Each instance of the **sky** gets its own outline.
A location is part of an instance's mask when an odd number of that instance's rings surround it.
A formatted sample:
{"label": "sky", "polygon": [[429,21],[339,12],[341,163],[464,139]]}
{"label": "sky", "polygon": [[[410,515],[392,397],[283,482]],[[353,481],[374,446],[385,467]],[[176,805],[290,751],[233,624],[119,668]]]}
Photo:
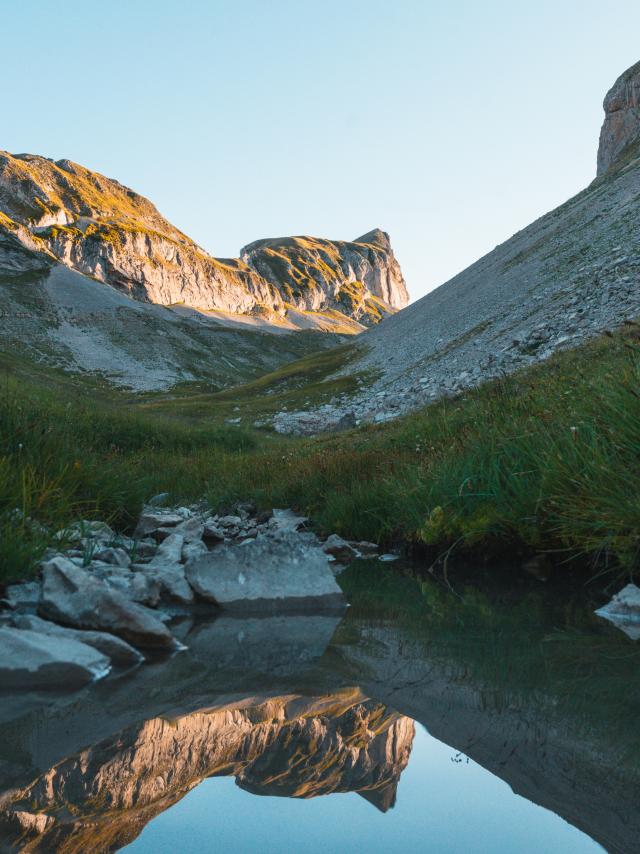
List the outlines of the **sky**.
{"label": "sky", "polygon": [[640,5],[637,0],[438,0],[181,0],[111,0],[101,3],[40,0],[0,0],[4,86],[0,106],[0,149],[70,159],[110,176],[150,198],[165,216],[215,256],[229,257],[257,238],[298,234],[350,240],[378,226],[389,232],[413,299],[424,295],[533,220],[585,187],[594,178],[603,97],[619,74],[639,59]]}

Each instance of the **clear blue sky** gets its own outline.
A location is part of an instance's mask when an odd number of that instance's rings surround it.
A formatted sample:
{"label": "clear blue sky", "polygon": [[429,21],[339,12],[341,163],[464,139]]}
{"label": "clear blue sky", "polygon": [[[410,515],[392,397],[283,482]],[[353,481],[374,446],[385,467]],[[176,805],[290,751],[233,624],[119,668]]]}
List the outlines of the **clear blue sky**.
{"label": "clear blue sky", "polygon": [[215,255],[234,256],[243,244],[261,237],[303,233],[350,239],[377,225],[389,231],[414,299],[439,284],[523,226],[585,186],[594,176],[602,97],[619,73],[640,58],[640,3],[636,0],[474,0],[322,0],[181,0],[110,0],[102,3],[40,0],[0,0],[3,80],[0,114],[0,148],[74,160],[120,180],[153,200],[163,214]]}

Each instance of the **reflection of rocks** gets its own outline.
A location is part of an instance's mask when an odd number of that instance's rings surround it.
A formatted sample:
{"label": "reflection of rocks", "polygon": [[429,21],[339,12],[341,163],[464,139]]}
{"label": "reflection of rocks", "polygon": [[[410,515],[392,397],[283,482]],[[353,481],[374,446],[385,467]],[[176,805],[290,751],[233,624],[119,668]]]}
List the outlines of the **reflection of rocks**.
{"label": "reflection of rocks", "polygon": [[398,778],[408,762],[414,731],[411,721],[362,696],[357,688],[314,699],[295,695],[231,704],[169,720],[157,718],[127,729],[55,765],[23,787],[10,789],[0,796],[3,849],[37,852],[113,851],[135,838],[153,816],[164,810],[209,775],[236,776],[244,788],[263,794],[276,794],[307,798],[339,791],[357,791],[383,811],[393,805]]}

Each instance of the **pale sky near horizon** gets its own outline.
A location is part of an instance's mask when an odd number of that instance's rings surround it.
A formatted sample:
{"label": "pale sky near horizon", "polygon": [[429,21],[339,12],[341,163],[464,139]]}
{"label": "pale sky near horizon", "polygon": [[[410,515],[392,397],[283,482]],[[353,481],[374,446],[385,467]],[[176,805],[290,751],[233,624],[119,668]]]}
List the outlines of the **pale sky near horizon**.
{"label": "pale sky near horizon", "polygon": [[535,3],[503,0],[431,2],[427,0],[296,0],[111,0],[105,3],[0,0],[4,84],[0,112],[0,149],[70,159],[115,178],[151,199],[167,218],[216,256],[236,256],[243,244],[262,237],[305,234],[350,240],[376,226],[388,230],[414,300],[437,286],[539,216],[580,190],[594,177],[603,96],[621,72],[640,59],[640,2],[629,0],[539,0]]}

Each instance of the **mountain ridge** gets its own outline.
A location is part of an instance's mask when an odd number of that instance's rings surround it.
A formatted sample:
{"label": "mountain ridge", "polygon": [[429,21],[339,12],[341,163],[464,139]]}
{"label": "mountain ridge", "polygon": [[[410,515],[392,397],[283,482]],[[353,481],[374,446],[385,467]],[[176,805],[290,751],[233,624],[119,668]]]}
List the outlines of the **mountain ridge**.
{"label": "mountain ridge", "polygon": [[[276,245],[281,277],[277,275],[273,264],[253,264],[256,243],[246,245],[242,258],[214,258],[160,214],[151,201],[116,181],[66,159],[56,161],[32,154],[13,155],[0,151],[0,231],[12,231],[19,241],[74,270],[117,287],[135,299],[165,305],[181,303],[197,309],[229,311],[240,314],[276,314],[285,317],[289,308],[314,311],[335,310],[368,326],[408,303],[406,286],[389,241],[378,228],[366,234],[377,242],[370,244],[305,237],[276,239],[262,243]],[[308,245],[304,265],[298,264],[302,240]]]}

